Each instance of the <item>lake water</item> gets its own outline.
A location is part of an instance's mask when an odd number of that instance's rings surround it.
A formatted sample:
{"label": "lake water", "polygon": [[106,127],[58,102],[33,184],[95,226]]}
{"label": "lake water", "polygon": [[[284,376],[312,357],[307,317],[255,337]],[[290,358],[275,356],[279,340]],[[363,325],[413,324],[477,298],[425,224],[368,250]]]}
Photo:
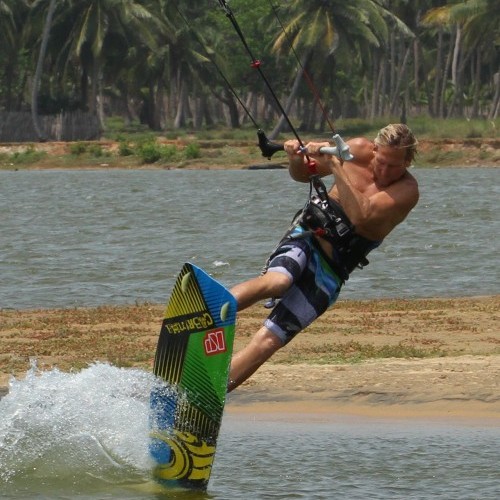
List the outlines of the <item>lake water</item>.
{"label": "lake water", "polygon": [[[161,498],[204,499],[292,498],[317,499],[409,499],[498,499],[500,491],[499,463],[500,427],[451,422],[348,419],[338,416],[288,416],[270,417],[225,415],[209,492],[205,495],[174,492],[163,496],[151,491],[147,422],[152,374],[98,363],[77,373],[44,372],[40,377],[30,372],[25,380],[11,382],[9,394],[0,400],[0,499],[157,499]],[[228,286],[255,275],[286,228],[292,214],[306,201],[308,187],[291,181],[284,171],[7,171],[0,172],[0,308],[68,307],[165,301],[184,260],[199,264]],[[499,293],[499,219],[496,213],[500,196],[497,169],[460,169],[414,170],[423,191],[420,203],[408,218],[370,258],[371,264],[363,271],[356,271],[345,287],[343,298],[458,296]]]}
{"label": "lake water", "polygon": [[32,371],[25,380],[12,382],[9,395],[0,401],[0,499],[7,499],[155,499],[322,499],[485,499],[497,500],[500,489],[500,470],[498,466],[498,451],[500,447],[500,425],[479,425],[473,422],[413,420],[407,421],[356,418],[333,415],[298,415],[226,414],[222,425],[217,454],[207,494],[175,492],[163,495],[153,492],[150,480],[150,463],[148,455],[148,395],[154,381],[152,375],[143,371],[96,364],[74,375],[52,371],[36,377]]}
{"label": "lake water", "polygon": [[[256,275],[286,228],[293,214],[306,200],[309,186],[293,182],[283,170],[256,171],[104,170],[96,171],[0,171],[0,308],[34,308],[88,306],[142,302],[164,302],[183,263],[188,260],[198,264],[228,286]],[[498,262],[500,222],[497,212],[500,189],[497,169],[413,169],[421,187],[421,200],[407,220],[394,231],[370,257],[371,265],[354,273],[344,289],[342,298],[461,296],[500,293],[500,283]]]}

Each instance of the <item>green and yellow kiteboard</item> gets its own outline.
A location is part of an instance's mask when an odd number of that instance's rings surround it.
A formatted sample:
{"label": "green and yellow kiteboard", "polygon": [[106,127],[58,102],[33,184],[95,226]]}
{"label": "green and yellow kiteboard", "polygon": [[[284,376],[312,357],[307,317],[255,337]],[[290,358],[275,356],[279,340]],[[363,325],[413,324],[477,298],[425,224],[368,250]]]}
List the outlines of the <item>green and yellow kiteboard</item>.
{"label": "green and yellow kiteboard", "polygon": [[164,381],[156,386],[151,393],[151,411],[150,420],[151,430],[150,453],[154,461],[153,478],[165,487],[183,487],[193,489],[206,489],[210,476],[226,397],[229,369],[233,346],[237,305],[235,299],[227,289],[199,268],[186,262],[177,279],[165,312],[158,343],[154,365],[154,373]]}

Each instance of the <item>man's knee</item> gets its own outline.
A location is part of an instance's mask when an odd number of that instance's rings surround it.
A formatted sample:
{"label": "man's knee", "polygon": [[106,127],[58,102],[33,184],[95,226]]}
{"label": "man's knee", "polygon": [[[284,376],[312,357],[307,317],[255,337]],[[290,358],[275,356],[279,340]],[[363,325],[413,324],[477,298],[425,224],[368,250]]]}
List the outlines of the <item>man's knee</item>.
{"label": "man's knee", "polygon": [[260,330],[259,330],[254,338],[254,342],[258,344],[260,350],[263,358],[267,359],[272,356],[275,352],[284,346],[283,340],[267,328],[264,327]]}
{"label": "man's knee", "polygon": [[269,288],[270,295],[274,296],[279,297],[283,296],[285,292],[289,289],[292,284],[292,280],[291,277],[281,272],[269,270],[266,274],[262,276],[262,279],[266,280],[270,283]]}

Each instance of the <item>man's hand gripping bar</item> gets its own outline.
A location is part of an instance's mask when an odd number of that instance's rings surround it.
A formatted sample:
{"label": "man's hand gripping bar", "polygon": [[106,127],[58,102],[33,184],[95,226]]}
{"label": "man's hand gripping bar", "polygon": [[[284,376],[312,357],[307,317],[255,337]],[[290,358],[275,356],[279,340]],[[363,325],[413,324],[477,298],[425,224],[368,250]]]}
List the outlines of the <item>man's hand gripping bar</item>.
{"label": "man's hand gripping bar", "polygon": [[[350,148],[342,139],[339,134],[335,134],[332,138],[336,145],[333,147],[324,147],[320,148],[320,152],[324,154],[330,154],[344,161],[349,161],[353,159],[353,156],[350,152]],[[263,156],[269,159],[277,152],[284,150],[284,145],[271,142],[267,137],[263,131],[259,129],[257,133],[258,137],[258,144]]]}

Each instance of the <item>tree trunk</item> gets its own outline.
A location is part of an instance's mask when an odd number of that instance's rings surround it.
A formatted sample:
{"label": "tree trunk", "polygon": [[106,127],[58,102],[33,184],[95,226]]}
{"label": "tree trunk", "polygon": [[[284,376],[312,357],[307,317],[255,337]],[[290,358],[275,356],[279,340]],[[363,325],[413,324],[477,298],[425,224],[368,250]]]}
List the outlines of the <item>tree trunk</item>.
{"label": "tree trunk", "polygon": [[446,91],[448,80],[448,75],[450,71],[451,64],[453,51],[453,48],[450,43],[450,48],[448,52],[442,79],[441,82],[441,86],[439,106],[439,117],[444,118],[447,112],[446,105]]}
{"label": "tree trunk", "polygon": [[451,79],[454,90],[453,97],[448,110],[446,117],[449,118],[453,115],[458,98],[458,91],[459,93],[458,84],[458,71],[460,51],[461,33],[461,27],[457,23],[455,34],[455,41],[453,45],[453,53],[451,67]]}
{"label": "tree trunk", "polygon": [[188,88],[185,82],[181,80],[180,87],[179,98],[177,107],[177,111],[176,116],[174,120],[174,128],[179,129],[187,126],[187,119],[190,115],[189,106],[189,101]]}
{"label": "tree trunk", "polygon": [[398,103],[399,94],[401,86],[405,76],[408,59],[411,52],[411,45],[407,47],[407,48],[400,67],[398,73],[394,93],[392,96],[390,114],[395,114]]}
{"label": "tree trunk", "polygon": [[391,99],[394,94],[394,90],[396,78],[396,46],[395,35],[393,31],[391,31],[390,38],[390,54],[389,63],[390,61],[389,70],[389,98],[390,106],[392,106]]}
{"label": "tree trunk", "polygon": [[420,65],[420,41],[418,37],[415,37],[413,44],[413,63],[414,85],[415,101],[417,105],[417,111],[420,112],[420,104],[419,100],[420,90],[420,77],[419,73]]}
{"label": "tree trunk", "polygon": [[304,72],[303,68],[305,68],[309,60],[310,56],[312,52],[308,50],[304,55],[300,64],[293,83],[290,93],[285,105],[284,109],[285,113],[281,116],[277,124],[273,130],[269,135],[269,139],[272,140],[276,138],[282,130],[284,126],[288,123],[288,114],[296,98],[299,88],[300,83],[303,76]]}
{"label": "tree trunk", "polygon": [[[465,69],[468,63],[472,53],[472,51],[468,51],[461,59],[458,65],[456,72],[456,84],[452,101],[447,116],[448,118],[452,116],[463,117],[464,115],[464,77]],[[457,110],[455,113],[455,108]]]}
{"label": "tree trunk", "polygon": [[488,114],[488,119],[493,120],[497,118],[498,116],[500,105],[500,72],[498,72],[493,75],[493,81],[495,89],[495,93],[489,115]]}
{"label": "tree trunk", "polygon": [[32,104],[31,108],[33,125],[39,141],[45,141],[46,139],[45,135],[41,130],[39,122],[38,107],[38,92],[40,85],[43,69],[43,61],[44,61],[51,29],[52,21],[56,6],[56,0],[50,0],[47,15],[44,26],[40,50],[35,72],[32,89]]}
{"label": "tree trunk", "polygon": [[226,96],[224,102],[227,104],[229,112],[229,126],[232,128],[239,128],[240,126],[239,115],[234,96],[229,89],[225,89]]}
{"label": "tree trunk", "polygon": [[103,84],[103,76],[101,70],[98,77],[97,100],[97,114],[99,122],[100,130],[104,131],[106,127],[105,122],[104,99]]}
{"label": "tree trunk", "polygon": [[160,131],[162,128],[162,116],[163,102],[162,87],[161,82],[156,81],[154,77],[151,76],[148,83],[148,92],[149,96],[148,103],[148,125],[151,130]]}
{"label": "tree trunk", "polygon": [[[373,48],[372,53],[373,66],[372,71],[372,92],[370,109],[369,113],[369,117],[370,121],[374,120],[378,106],[379,94],[379,90],[380,78],[381,74],[379,66],[379,54]],[[378,78],[376,77],[378,72]]]}
{"label": "tree trunk", "polygon": [[386,116],[386,110],[388,87],[388,66],[387,57],[382,57],[383,63],[381,71],[382,76],[381,87],[381,93],[379,107],[377,116]]}
{"label": "tree trunk", "polygon": [[435,117],[440,115],[440,98],[441,94],[440,89],[440,85],[441,81],[446,81],[446,74],[447,73],[443,74],[442,62],[443,58],[443,30],[442,26],[439,26],[438,31],[438,39],[436,57],[435,75],[434,86],[434,92],[432,105],[431,110],[431,116]]}
{"label": "tree trunk", "polygon": [[457,86],[458,74],[458,67],[460,54],[461,36],[462,31],[460,25],[456,25],[456,29],[455,44],[454,44],[452,64],[452,82],[455,87]]}
{"label": "tree trunk", "polygon": [[214,119],[212,115],[211,108],[213,108],[213,106],[209,106],[210,103],[208,99],[202,99],[202,104],[201,102],[203,116],[205,121],[206,127],[210,128],[210,127],[214,126]]}
{"label": "tree trunk", "polygon": [[479,115],[479,106],[481,87],[481,62],[482,62],[480,49],[476,49],[476,54],[473,90],[473,101],[472,105],[471,118],[477,118]]}
{"label": "tree trunk", "polygon": [[93,57],[92,66],[91,89],[88,105],[89,111],[93,114],[97,113],[98,88],[99,84],[100,70],[101,64],[100,66],[99,56],[95,56],[97,57]]}

